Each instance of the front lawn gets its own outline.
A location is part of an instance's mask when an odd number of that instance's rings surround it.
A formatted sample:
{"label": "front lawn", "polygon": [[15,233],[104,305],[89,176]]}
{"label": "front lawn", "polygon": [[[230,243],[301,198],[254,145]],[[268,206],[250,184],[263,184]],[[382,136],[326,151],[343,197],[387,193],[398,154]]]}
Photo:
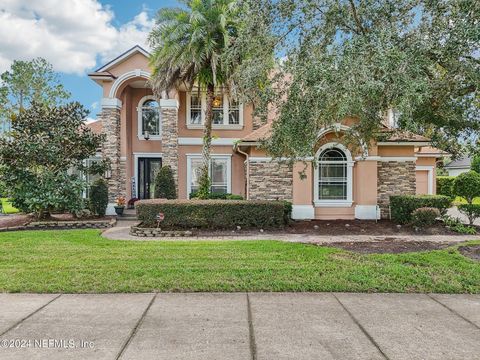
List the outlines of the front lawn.
{"label": "front lawn", "polygon": [[9,232],[0,234],[0,292],[63,292],[68,293],[101,292],[199,291],[324,291],[480,293],[480,264],[464,257],[454,248],[417,253],[361,255],[335,249],[302,244],[271,241],[161,242],[149,241],[113,241],[102,238],[97,230],[74,230],[66,231]]}

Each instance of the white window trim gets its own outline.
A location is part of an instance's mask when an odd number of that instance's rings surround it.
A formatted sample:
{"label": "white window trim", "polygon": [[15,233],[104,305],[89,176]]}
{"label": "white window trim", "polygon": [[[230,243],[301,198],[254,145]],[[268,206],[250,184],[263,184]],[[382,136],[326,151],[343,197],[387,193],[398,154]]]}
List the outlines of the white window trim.
{"label": "white window trim", "polygon": [[[206,109],[206,92],[200,92],[201,100],[201,124],[191,124],[191,96],[192,92],[186,92],[186,125],[187,129],[203,129],[204,125]],[[243,103],[238,103],[239,111],[239,124],[230,124],[226,123],[222,124],[212,124],[212,129],[223,130],[221,129],[230,130],[239,130],[243,129],[244,125],[243,112]],[[228,113],[229,109],[228,104],[228,95],[225,93],[223,93],[223,103],[224,121],[228,121]]]}
{"label": "white window trim", "polygon": [[434,166],[416,166],[416,171],[427,171],[427,189],[428,195],[433,195],[433,176]]}
{"label": "white window trim", "polygon": [[[227,193],[231,193],[231,187],[232,171],[231,160],[232,154],[212,154],[210,159],[223,159],[227,160]],[[187,160],[187,182],[186,186],[187,194],[187,199],[191,193],[191,182],[192,174],[191,159],[202,159],[202,154],[196,154],[186,154]],[[209,174],[210,172],[210,166],[209,168]]]}
{"label": "white window trim", "polygon": [[353,161],[350,151],[346,147],[341,144],[337,143],[327,143],[318,149],[315,158],[318,162],[318,157],[324,150],[332,148],[337,148],[343,151],[347,158],[347,200],[319,200],[319,191],[318,187],[319,179],[319,174],[318,167],[314,169],[314,203],[315,207],[351,207],[353,203],[353,168],[355,161]]}
{"label": "white window trim", "polygon": [[138,162],[139,158],[161,158],[162,160],[162,168],[163,166],[163,153],[145,153],[135,152],[133,153],[134,157],[134,176],[133,176],[135,180],[135,194],[132,194],[132,198],[138,198],[139,191],[138,174]]}
{"label": "white window trim", "polygon": [[[143,123],[142,115],[142,111],[143,105],[146,101],[150,100],[159,101],[152,95],[147,95],[143,97],[142,97],[139,102],[137,108],[137,135],[139,140],[143,141],[147,141],[144,137],[142,133],[142,121]],[[159,135],[150,135],[148,141],[153,140],[153,141],[157,141],[161,140],[162,136],[162,125],[160,107],[159,108]]]}

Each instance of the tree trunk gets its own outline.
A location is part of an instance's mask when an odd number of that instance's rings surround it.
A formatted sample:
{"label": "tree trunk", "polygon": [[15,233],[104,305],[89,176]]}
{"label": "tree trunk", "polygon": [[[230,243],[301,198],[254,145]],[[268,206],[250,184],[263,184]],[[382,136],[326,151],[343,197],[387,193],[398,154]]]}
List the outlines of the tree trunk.
{"label": "tree trunk", "polygon": [[207,100],[205,118],[203,139],[202,158],[202,162],[201,175],[199,180],[199,184],[198,197],[201,199],[206,199],[210,192],[210,187],[211,185],[209,173],[210,155],[211,145],[212,135],[211,137],[213,114],[214,86],[209,84],[207,87],[206,102]]}

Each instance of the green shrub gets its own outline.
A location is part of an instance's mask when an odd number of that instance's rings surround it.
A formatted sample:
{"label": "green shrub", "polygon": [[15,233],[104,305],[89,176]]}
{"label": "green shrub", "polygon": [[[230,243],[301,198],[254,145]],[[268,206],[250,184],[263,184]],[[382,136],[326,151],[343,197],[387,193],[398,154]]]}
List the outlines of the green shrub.
{"label": "green shrub", "polygon": [[455,178],[456,177],[450,176],[437,176],[436,181],[436,193],[439,195],[443,195],[453,199],[455,198],[455,196],[453,192],[453,186]]}
{"label": "green shrub", "polygon": [[412,219],[412,225],[419,228],[424,228],[429,227],[435,224],[437,218],[440,217],[440,212],[437,208],[427,207],[423,207],[414,210],[411,215]]}
{"label": "green shrub", "polygon": [[106,182],[102,179],[97,179],[90,187],[90,193],[89,206],[91,211],[95,214],[101,216],[105,215],[108,204],[108,187]]}
{"label": "green shrub", "polygon": [[155,182],[154,195],[155,198],[170,199],[176,199],[176,190],[173,172],[170,166],[163,166],[159,171],[155,178]]}
{"label": "green shrub", "polygon": [[474,227],[463,224],[459,218],[452,217],[447,215],[446,215],[442,217],[443,220],[445,225],[449,227],[452,231],[463,234],[470,235],[474,235],[476,234],[476,230]]}
{"label": "green shrub", "polygon": [[[243,200],[243,196],[234,194],[226,193],[209,193],[206,198],[206,199],[213,200]],[[198,192],[194,192],[190,193],[190,199],[197,199],[198,197]]]}
{"label": "green shrub", "polygon": [[475,220],[476,219],[480,217],[480,205],[478,204],[462,204],[458,206],[458,210],[462,213],[467,216],[470,225],[472,225]]}
{"label": "green shrub", "polygon": [[402,224],[410,223],[412,219],[411,215],[414,210],[424,207],[432,207],[438,209],[441,215],[445,214],[447,210],[451,205],[451,200],[449,197],[442,195],[397,195],[393,196],[390,196],[390,201],[391,217],[393,221]]}
{"label": "green shrub", "polygon": [[465,199],[470,205],[474,198],[480,196],[480,174],[474,171],[469,171],[461,174],[456,177],[454,182],[453,191],[454,195],[459,196]]}
{"label": "green shrub", "polygon": [[257,201],[235,200],[228,201],[218,200],[166,200],[154,199],[152,200],[141,200],[136,203],[136,208],[138,219],[143,222],[143,226],[150,227],[156,227],[157,223],[156,216],[160,213],[164,213],[164,219],[160,224],[162,228],[173,229],[187,229],[194,228],[221,229],[234,228],[238,226],[245,228],[268,228],[281,227],[287,224],[290,216],[291,207],[288,202],[280,201]]}
{"label": "green shrub", "polygon": [[471,170],[476,171],[474,172],[480,173],[480,155],[474,155],[471,161]]}

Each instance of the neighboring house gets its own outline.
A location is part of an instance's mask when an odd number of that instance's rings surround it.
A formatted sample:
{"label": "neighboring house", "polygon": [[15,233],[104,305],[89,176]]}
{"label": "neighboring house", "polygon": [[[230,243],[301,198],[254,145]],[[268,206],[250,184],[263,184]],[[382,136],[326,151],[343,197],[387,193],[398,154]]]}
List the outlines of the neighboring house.
{"label": "neighboring house", "polygon": [[447,171],[449,176],[457,176],[462,173],[467,172],[471,170],[471,158],[467,157],[466,157],[456,160],[452,161],[446,165],[444,167],[446,171]]}
{"label": "neighboring house", "polygon": [[[273,161],[260,146],[261,140],[269,136],[272,123],[262,124],[252,116],[252,107],[229,99],[226,94],[218,93],[215,99],[211,169],[212,191],[240,194],[249,199],[284,199],[293,202],[293,217],[299,219],[375,219],[389,215],[389,195],[396,194],[435,193],[435,162],[444,155],[437,149],[422,151],[431,144],[426,137],[396,131],[385,125],[385,140],[372,143],[363,153],[353,152],[342,142],[342,135],[356,120],[348,119],[319,133],[315,154],[318,166],[311,165],[314,158],[301,160],[291,168],[287,163]],[[108,179],[110,204],[108,211],[113,211],[113,202],[117,196],[152,198],[155,172],[162,166],[169,165],[173,168],[179,198],[188,198],[189,194],[197,189],[201,158],[205,96],[197,90],[188,93],[186,88],[164,94],[158,102],[147,83],[150,75],[147,52],[137,45],[88,76],[103,88],[102,110],[98,117],[107,139],[102,154],[112,160],[111,174]],[[393,124],[393,115],[389,113],[389,122]]]}

